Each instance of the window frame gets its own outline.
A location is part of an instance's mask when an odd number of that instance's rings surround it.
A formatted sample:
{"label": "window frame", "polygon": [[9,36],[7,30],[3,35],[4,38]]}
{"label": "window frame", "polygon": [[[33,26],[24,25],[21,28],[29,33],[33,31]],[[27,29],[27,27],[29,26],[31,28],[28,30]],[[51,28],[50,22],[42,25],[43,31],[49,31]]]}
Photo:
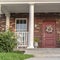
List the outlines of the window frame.
{"label": "window frame", "polygon": [[[26,27],[27,25],[27,18],[15,18],[15,30],[17,33],[16,24],[17,20],[26,20]],[[27,28],[26,31],[27,33]]]}

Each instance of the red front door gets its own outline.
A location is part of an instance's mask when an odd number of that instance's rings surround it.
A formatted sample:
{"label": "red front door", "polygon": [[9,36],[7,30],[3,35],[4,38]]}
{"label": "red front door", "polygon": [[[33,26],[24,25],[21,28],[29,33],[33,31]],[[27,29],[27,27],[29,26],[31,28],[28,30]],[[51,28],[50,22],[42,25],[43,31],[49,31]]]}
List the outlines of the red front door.
{"label": "red front door", "polygon": [[56,22],[43,22],[42,29],[42,47],[45,48],[55,48],[56,46],[56,33],[55,26],[56,28],[55,23]]}

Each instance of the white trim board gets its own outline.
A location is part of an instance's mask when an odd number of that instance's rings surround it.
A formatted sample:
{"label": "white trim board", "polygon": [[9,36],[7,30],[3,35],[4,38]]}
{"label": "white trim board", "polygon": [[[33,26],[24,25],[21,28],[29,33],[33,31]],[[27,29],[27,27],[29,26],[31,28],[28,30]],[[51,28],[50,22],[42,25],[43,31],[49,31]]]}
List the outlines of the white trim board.
{"label": "white trim board", "polygon": [[44,4],[51,3],[56,3],[54,4],[59,3],[60,3],[60,2],[0,2],[0,4],[39,4],[43,3],[41,4],[46,3]]}

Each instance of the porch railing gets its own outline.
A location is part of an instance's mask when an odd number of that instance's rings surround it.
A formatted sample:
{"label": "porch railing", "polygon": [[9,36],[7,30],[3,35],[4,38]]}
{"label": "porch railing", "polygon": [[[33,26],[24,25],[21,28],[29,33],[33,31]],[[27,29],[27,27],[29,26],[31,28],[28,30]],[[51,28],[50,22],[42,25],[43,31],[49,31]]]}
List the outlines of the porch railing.
{"label": "porch railing", "polygon": [[17,40],[17,48],[23,47],[27,47],[27,46],[28,40],[27,42],[28,38],[28,32],[16,32]]}

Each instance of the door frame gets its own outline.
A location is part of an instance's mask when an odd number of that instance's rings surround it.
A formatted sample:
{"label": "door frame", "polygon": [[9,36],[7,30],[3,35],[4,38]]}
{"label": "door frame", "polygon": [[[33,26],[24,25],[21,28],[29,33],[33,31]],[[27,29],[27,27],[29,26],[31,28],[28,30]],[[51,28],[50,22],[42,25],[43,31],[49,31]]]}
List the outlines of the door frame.
{"label": "door frame", "polygon": [[[19,20],[26,20],[26,27],[27,25],[27,18],[15,18],[15,33],[16,31],[16,21]],[[27,26],[27,28],[28,28],[28,27]]]}

